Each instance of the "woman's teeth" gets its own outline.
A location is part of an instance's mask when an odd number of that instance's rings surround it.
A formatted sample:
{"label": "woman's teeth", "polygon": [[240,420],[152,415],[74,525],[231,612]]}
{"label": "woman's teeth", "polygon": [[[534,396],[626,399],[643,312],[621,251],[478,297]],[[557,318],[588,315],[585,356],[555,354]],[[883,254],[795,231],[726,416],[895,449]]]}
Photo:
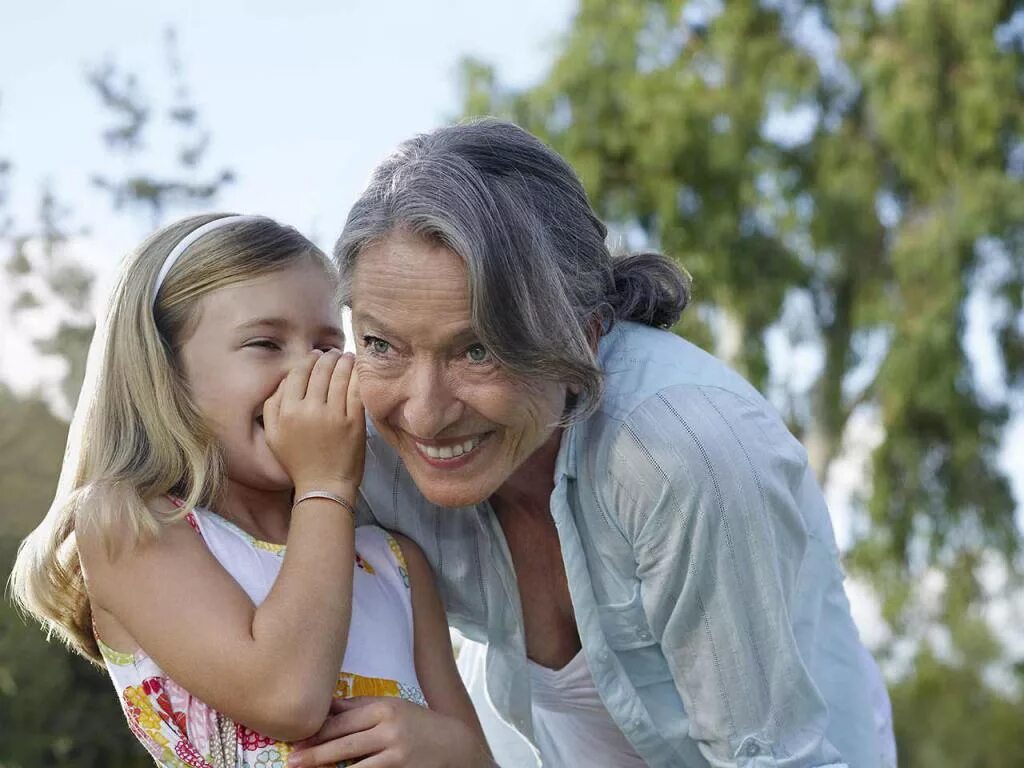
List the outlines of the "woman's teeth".
{"label": "woman's teeth", "polygon": [[450,459],[459,457],[474,450],[483,440],[482,435],[468,439],[460,444],[445,446],[439,446],[427,445],[417,442],[415,447],[424,455],[433,459]]}

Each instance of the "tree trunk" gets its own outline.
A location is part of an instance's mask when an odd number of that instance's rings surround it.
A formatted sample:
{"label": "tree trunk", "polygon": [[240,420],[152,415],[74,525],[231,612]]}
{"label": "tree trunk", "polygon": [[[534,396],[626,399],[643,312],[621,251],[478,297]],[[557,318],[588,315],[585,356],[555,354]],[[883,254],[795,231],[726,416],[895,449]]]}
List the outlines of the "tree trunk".
{"label": "tree trunk", "polygon": [[746,324],[740,314],[733,311],[727,307],[721,306],[719,310],[719,332],[716,341],[716,355],[730,366],[747,375],[743,368],[743,352]]}
{"label": "tree trunk", "polygon": [[822,330],[825,359],[824,368],[812,391],[812,420],[804,439],[810,463],[821,485],[827,484],[829,470],[841,447],[843,435],[850,411],[843,401],[842,386],[847,367],[852,335],[852,313],[854,293],[854,280],[849,274],[843,274],[836,279],[831,292],[831,318],[820,318]]}

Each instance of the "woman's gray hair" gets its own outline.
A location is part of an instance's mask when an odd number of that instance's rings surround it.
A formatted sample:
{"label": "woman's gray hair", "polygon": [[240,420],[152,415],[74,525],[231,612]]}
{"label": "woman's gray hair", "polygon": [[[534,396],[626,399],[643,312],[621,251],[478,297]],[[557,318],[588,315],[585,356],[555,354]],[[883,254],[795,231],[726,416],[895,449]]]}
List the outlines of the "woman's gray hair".
{"label": "woman's gray hair", "polygon": [[564,421],[574,421],[593,413],[600,400],[603,378],[590,344],[620,319],[666,328],[674,324],[689,300],[689,280],[671,260],[658,253],[643,253],[613,259],[605,243],[607,229],[593,212],[580,181],[566,161],[531,134],[509,122],[485,119],[440,129],[408,140],[376,168],[368,186],[352,208],[334,253],[341,271],[344,300],[350,304],[351,277],[360,252],[394,233],[418,236],[449,249],[464,259],[468,269],[472,324],[482,343],[509,372],[525,380],[547,379],[563,382],[579,393]]}

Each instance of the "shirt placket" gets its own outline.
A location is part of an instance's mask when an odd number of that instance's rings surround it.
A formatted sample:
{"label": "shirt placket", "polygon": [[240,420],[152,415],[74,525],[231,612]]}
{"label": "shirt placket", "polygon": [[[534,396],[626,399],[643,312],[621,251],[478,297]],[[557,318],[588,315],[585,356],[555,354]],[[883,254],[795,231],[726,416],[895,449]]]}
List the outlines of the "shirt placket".
{"label": "shirt placket", "polygon": [[488,641],[485,666],[487,694],[497,713],[508,725],[524,736],[536,754],[531,714],[531,699],[522,610],[510,552],[496,517],[489,503],[478,506],[478,521],[483,533],[484,549],[487,549],[485,587],[488,602],[487,623]]}

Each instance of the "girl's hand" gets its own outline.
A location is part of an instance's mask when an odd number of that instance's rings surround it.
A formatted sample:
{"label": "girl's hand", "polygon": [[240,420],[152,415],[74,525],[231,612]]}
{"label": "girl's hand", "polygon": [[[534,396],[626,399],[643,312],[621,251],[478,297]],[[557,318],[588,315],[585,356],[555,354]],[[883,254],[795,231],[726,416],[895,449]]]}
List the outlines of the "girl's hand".
{"label": "girl's hand", "polygon": [[315,352],[288,374],[265,404],[263,414],[267,443],[291,478],[298,492],[311,489],[338,490],[354,494],[362,479],[366,438],[364,411],[359,395],[357,375],[354,370],[354,355],[336,350]]}
{"label": "girl's hand", "polygon": [[359,759],[351,765],[359,768],[401,768],[414,765],[420,768],[481,768],[495,766],[487,748],[474,731],[457,718],[446,716],[401,699],[386,697],[358,697],[333,701],[331,714],[319,732],[311,738],[294,744],[297,749],[288,756],[288,768],[309,768],[335,765],[341,761]]}

